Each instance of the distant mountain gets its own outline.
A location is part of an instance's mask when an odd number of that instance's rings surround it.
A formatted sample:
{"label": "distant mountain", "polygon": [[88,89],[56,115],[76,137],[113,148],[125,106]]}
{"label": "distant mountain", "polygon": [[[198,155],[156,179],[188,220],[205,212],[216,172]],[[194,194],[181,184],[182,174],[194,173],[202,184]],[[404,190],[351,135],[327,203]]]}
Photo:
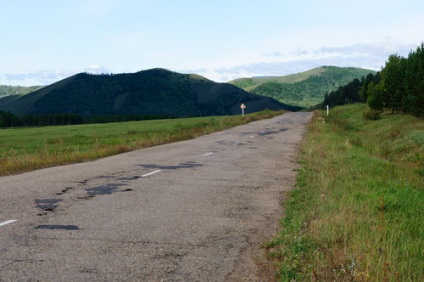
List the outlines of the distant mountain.
{"label": "distant mountain", "polygon": [[324,99],[324,95],[336,90],[339,87],[347,84],[356,78],[359,79],[371,73],[375,74],[375,71],[360,68],[344,67],[324,66],[300,73],[284,76],[264,77],[242,78],[228,82],[247,91],[257,94],[273,98],[285,104],[294,106],[309,107],[321,103]]}
{"label": "distant mountain", "polygon": [[32,86],[28,87],[18,86],[0,85],[0,97],[2,97],[12,95],[24,95],[32,92],[42,88],[44,86]]}
{"label": "distant mountain", "polygon": [[246,113],[259,111],[265,109],[276,110],[287,109],[291,110],[296,109],[285,105],[273,99],[246,92],[236,86],[225,83],[216,83],[200,76],[177,73],[162,69],[152,69],[129,74],[103,75],[93,75],[85,73],[81,73],[70,77],[26,95],[20,96],[10,96],[0,99],[0,110],[8,111],[16,115],[61,114],[73,114],[85,116],[108,115],[157,115],[173,117],[183,117],[209,115],[224,115],[239,114],[241,102],[247,106]]}

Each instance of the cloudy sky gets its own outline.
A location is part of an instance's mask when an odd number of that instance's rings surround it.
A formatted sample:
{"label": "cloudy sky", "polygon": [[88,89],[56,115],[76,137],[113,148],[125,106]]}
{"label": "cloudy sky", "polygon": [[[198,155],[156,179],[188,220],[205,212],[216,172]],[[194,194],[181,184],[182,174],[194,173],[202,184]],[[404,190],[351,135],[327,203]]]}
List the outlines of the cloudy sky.
{"label": "cloudy sky", "polygon": [[124,0],[0,0],[0,84],[13,85],[47,85],[79,72],[100,73],[128,73],[158,67],[185,73],[196,73],[216,81],[228,81],[234,78],[269,75],[285,75],[299,72],[324,65],[351,66],[380,70],[391,53],[406,56],[424,41],[424,0],[354,0]]}

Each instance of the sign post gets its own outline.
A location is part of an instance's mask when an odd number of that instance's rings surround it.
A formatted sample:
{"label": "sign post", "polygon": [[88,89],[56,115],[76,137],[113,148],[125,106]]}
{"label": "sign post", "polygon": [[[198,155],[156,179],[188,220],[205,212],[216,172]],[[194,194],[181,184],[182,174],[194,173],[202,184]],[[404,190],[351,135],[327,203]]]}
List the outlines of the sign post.
{"label": "sign post", "polygon": [[242,103],[240,107],[242,111],[242,117],[244,117],[244,110],[246,107],[244,103]]}

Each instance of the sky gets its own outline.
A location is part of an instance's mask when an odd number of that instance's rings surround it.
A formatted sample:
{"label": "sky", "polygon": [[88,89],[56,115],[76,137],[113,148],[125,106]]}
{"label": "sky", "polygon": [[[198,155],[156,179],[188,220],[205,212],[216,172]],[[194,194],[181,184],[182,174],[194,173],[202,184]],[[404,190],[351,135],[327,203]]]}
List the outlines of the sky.
{"label": "sky", "polygon": [[345,67],[357,67],[380,70],[390,54],[396,54],[406,57],[424,41],[424,1],[420,0],[259,0],[70,0],[66,1],[50,0],[0,0],[0,85],[47,85],[81,72],[98,74],[105,73],[130,73],[153,68],[162,68],[183,73],[195,73],[218,82],[225,82],[241,77],[289,75],[326,65]]}

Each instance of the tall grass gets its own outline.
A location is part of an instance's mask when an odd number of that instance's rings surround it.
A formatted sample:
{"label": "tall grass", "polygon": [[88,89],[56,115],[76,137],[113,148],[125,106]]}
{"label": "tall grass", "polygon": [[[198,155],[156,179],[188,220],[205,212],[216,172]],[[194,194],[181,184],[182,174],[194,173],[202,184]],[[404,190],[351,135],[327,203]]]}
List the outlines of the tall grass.
{"label": "tall grass", "polygon": [[297,187],[291,192],[288,200],[285,204],[286,214],[281,221],[282,229],[278,236],[267,245],[270,256],[276,260],[281,281],[424,281],[424,122],[411,116],[384,114],[379,121],[365,121],[361,114],[366,111],[366,105],[353,105],[335,108],[328,117],[317,111],[309,129],[307,139],[302,149],[301,168],[298,174]]}
{"label": "tall grass", "polygon": [[197,136],[221,130],[252,121],[271,117],[284,113],[282,112],[265,111],[247,115],[243,118],[239,116],[227,116],[145,121],[117,123],[59,126],[7,129],[0,129],[0,175],[5,175],[58,165],[91,160],[137,149],[193,138]]}

